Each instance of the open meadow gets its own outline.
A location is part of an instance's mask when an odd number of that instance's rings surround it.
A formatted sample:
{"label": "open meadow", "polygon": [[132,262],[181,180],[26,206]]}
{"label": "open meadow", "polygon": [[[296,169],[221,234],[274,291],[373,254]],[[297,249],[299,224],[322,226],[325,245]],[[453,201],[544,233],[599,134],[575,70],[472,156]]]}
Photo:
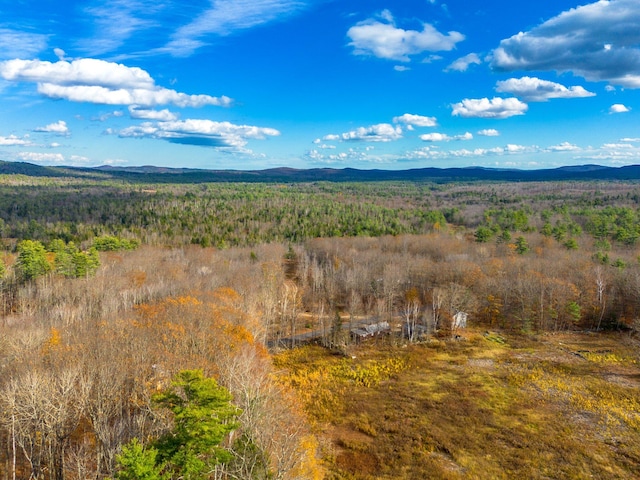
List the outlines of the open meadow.
{"label": "open meadow", "polygon": [[348,357],[333,355],[322,348],[310,346],[281,353],[275,357],[275,365],[281,369],[282,380],[298,390],[322,446],[323,455],[332,479],[510,479],[517,478],[540,479],[622,479],[639,477],[640,470],[640,343],[624,334],[569,333],[529,336],[502,334],[471,329],[456,340],[431,340],[418,344],[390,345],[388,338],[354,347]]}

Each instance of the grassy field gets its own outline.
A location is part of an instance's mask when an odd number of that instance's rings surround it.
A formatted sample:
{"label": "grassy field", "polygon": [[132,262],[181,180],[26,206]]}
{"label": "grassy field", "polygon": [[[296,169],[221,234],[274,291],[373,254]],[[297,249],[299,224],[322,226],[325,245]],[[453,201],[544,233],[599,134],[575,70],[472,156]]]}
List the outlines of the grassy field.
{"label": "grassy field", "polygon": [[459,340],[436,340],[414,345],[398,345],[388,340],[379,340],[353,348],[348,356],[338,356],[320,347],[308,346],[281,353],[275,359],[282,381],[296,388],[307,413],[320,438],[330,479],[525,479],[617,479],[640,478],[640,342],[626,334],[592,334],[572,333],[538,336],[520,336],[468,330]]}

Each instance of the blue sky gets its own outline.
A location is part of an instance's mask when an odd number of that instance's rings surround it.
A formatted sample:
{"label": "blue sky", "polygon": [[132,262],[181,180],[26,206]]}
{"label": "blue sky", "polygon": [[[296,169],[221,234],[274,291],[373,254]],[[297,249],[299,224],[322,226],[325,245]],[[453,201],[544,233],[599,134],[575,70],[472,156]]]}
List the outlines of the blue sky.
{"label": "blue sky", "polygon": [[48,165],[149,165],[198,168],[257,169],[276,167],[389,169],[476,166],[529,169],[585,164],[619,166],[640,163],[640,4],[638,0],[523,2],[500,0],[383,0],[199,0],[190,2],[166,0],[102,0],[54,2],[50,0],[0,0],[0,159]]}

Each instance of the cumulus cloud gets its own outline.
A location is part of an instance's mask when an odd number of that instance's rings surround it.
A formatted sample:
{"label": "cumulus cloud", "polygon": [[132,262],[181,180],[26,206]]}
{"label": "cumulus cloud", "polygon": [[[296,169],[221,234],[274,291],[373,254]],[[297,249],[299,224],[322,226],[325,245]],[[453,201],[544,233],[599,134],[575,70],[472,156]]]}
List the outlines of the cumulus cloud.
{"label": "cumulus cloud", "polygon": [[249,139],[263,139],[267,137],[280,135],[279,131],[275,129],[244,125],[236,125],[229,122],[217,122],[209,120],[195,119],[188,119],[183,121],[145,122],[140,125],[128,127],[117,132],[120,137],[161,139],[172,143],[189,145],[204,146],[235,150],[240,150],[247,144]]}
{"label": "cumulus cloud", "polygon": [[477,54],[471,53],[456,60],[446,67],[445,71],[456,71],[463,72],[467,70],[470,65],[475,64],[481,64],[482,62]]}
{"label": "cumulus cloud", "polygon": [[554,152],[560,152],[579,151],[580,149],[581,148],[569,142],[563,142],[559,144],[554,146],[550,146],[547,150]]}
{"label": "cumulus cloud", "polygon": [[39,53],[45,49],[49,38],[43,34],[32,33],[2,28],[0,28],[0,59],[25,58],[33,56]]}
{"label": "cumulus cloud", "polygon": [[354,54],[372,56],[384,59],[406,62],[410,62],[410,56],[421,54],[425,52],[449,51],[455,48],[456,44],[465,38],[463,34],[453,31],[443,34],[430,24],[423,24],[422,31],[404,29],[396,27],[393,17],[389,11],[385,10],[381,16],[381,20],[369,19],[359,23],[349,29],[347,35],[351,41],[349,45],[354,48]]}
{"label": "cumulus cloud", "polygon": [[498,130],[494,129],[484,129],[477,132],[477,134],[481,136],[489,136],[487,137],[499,136],[500,134]]}
{"label": "cumulus cloud", "polygon": [[625,143],[609,143],[586,151],[579,158],[584,161],[595,162],[601,164],[607,162],[614,165],[619,164],[624,164],[637,163],[640,159],[640,147]]}
{"label": "cumulus cloud", "polygon": [[504,156],[511,155],[528,154],[540,152],[540,148],[534,145],[529,146],[509,144],[503,147],[468,149],[446,150],[437,149],[432,147],[424,147],[407,153],[405,157],[409,159],[430,159],[437,160],[452,158],[476,158],[496,156]]}
{"label": "cumulus cloud", "polygon": [[439,142],[443,141],[448,142],[448,141],[467,140],[473,140],[473,135],[469,132],[460,135],[450,136],[446,134],[440,133],[432,133],[428,134],[420,135],[420,139],[424,141],[431,142]]}
{"label": "cumulus cloud", "polygon": [[613,104],[609,109],[609,113],[613,114],[618,113],[625,113],[630,111],[630,108],[622,104]]}
{"label": "cumulus cloud", "polygon": [[360,127],[354,130],[340,134],[333,134],[327,135],[321,139],[323,140],[328,141],[356,141],[379,142],[389,142],[402,138],[402,128],[399,126],[395,126],[385,123],[384,123],[366,127]]}
{"label": "cumulus cloud", "polygon": [[60,121],[53,123],[47,125],[42,127],[38,127],[34,129],[35,132],[39,132],[52,133],[63,136],[69,135],[70,131],[65,121],[61,120]]}
{"label": "cumulus cloud", "polygon": [[432,117],[424,116],[413,114],[405,113],[404,115],[393,117],[393,122],[418,127],[433,127],[437,126],[437,121],[436,117]]}
{"label": "cumulus cloud", "polygon": [[517,96],[527,101],[539,102],[554,98],[579,98],[595,96],[595,93],[589,92],[581,86],[572,86],[568,88],[558,83],[539,79],[539,78],[525,76],[521,78],[513,78],[503,81],[496,82],[496,91],[503,93],[509,93]]}
{"label": "cumulus cloud", "polygon": [[227,36],[237,31],[247,29],[287,17],[305,8],[309,2],[304,0],[218,0],[209,2],[210,6],[199,14],[192,22],[181,27],[173,34],[169,43],[162,49],[176,56],[187,56],[206,44],[203,39],[211,35]]}
{"label": "cumulus cloud", "polygon": [[0,76],[8,81],[36,83],[38,92],[50,98],[81,102],[114,105],[137,105],[147,107],[170,104],[182,107],[201,107],[206,105],[229,106],[233,101],[226,96],[214,97],[207,95],[190,95],[157,86],[151,76],[142,69],[96,59],[80,59],[70,62],[61,60],[53,63],[47,61],[14,59],[0,63]]}
{"label": "cumulus cloud", "polygon": [[0,136],[0,146],[26,146],[32,144],[28,136],[22,137],[18,137],[14,135],[9,135],[8,137]]}
{"label": "cumulus cloud", "polygon": [[0,74],[6,81],[27,82],[65,86],[88,85],[97,85],[108,88],[145,89],[149,90],[155,88],[154,81],[146,71],[137,67],[128,67],[124,65],[96,59],[87,58],[70,61],[61,60],[54,63],[46,61],[14,59],[0,63]]}
{"label": "cumulus cloud", "polygon": [[549,70],[561,72],[572,72],[591,81],[607,81],[612,84],[630,88],[640,88],[640,32],[638,25],[640,18],[640,3],[636,0],[603,0],[568,10],[528,31],[520,33],[502,41],[497,49],[492,52],[491,66],[498,71],[528,70],[532,71]]}
{"label": "cumulus cloud", "polygon": [[52,153],[30,152],[19,152],[17,156],[20,160],[27,162],[44,163],[51,163],[62,164],[65,160],[64,155],[57,153]]}
{"label": "cumulus cloud", "polygon": [[505,99],[496,97],[490,100],[488,98],[476,99],[465,99],[458,103],[452,104],[452,115],[468,118],[483,118],[502,119],[517,115],[522,115],[527,111],[528,105],[515,98],[507,98]]}
{"label": "cumulus cloud", "polygon": [[173,121],[178,119],[178,115],[174,113],[167,109],[160,110],[146,109],[139,108],[133,105],[129,107],[129,113],[131,118],[136,119],[140,119],[160,121]]}
{"label": "cumulus cloud", "polygon": [[330,153],[322,152],[315,149],[309,151],[304,154],[306,158],[316,164],[339,164],[348,162],[350,166],[358,163],[365,165],[369,165],[373,163],[379,164],[394,163],[398,160],[396,155],[372,155],[369,151],[373,148],[369,146],[363,149],[354,148],[350,148],[346,151]]}

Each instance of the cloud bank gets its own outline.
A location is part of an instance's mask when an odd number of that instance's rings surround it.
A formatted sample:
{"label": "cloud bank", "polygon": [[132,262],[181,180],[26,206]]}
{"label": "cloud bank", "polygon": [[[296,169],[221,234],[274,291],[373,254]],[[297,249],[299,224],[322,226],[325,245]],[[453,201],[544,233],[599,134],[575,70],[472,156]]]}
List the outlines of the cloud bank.
{"label": "cloud bank", "polygon": [[640,3],[636,0],[603,0],[571,9],[526,32],[521,32],[507,39],[501,41],[499,47],[492,52],[491,67],[499,71],[512,71],[516,70],[572,72],[591,81],[604,81],[628,88],[640,88],[640,30],[637,26],[640,22]]}
{"label": "cloud bank", "polygon": [[46,97],[79,102],[114,105],[136,105],[146,107],[171,104],[181,107],[201,107],[206,105],[229,106],[233,101],[226,96],[214,97],[207,95],[190,95],[158,86],[147,72],[139,68],[96,59],[79,59],[71,62],[62,60],[54,63],[46,61],[14,59],[0,63],[0,77],[10,82],[19,82],[36,83],[38,92]]}

